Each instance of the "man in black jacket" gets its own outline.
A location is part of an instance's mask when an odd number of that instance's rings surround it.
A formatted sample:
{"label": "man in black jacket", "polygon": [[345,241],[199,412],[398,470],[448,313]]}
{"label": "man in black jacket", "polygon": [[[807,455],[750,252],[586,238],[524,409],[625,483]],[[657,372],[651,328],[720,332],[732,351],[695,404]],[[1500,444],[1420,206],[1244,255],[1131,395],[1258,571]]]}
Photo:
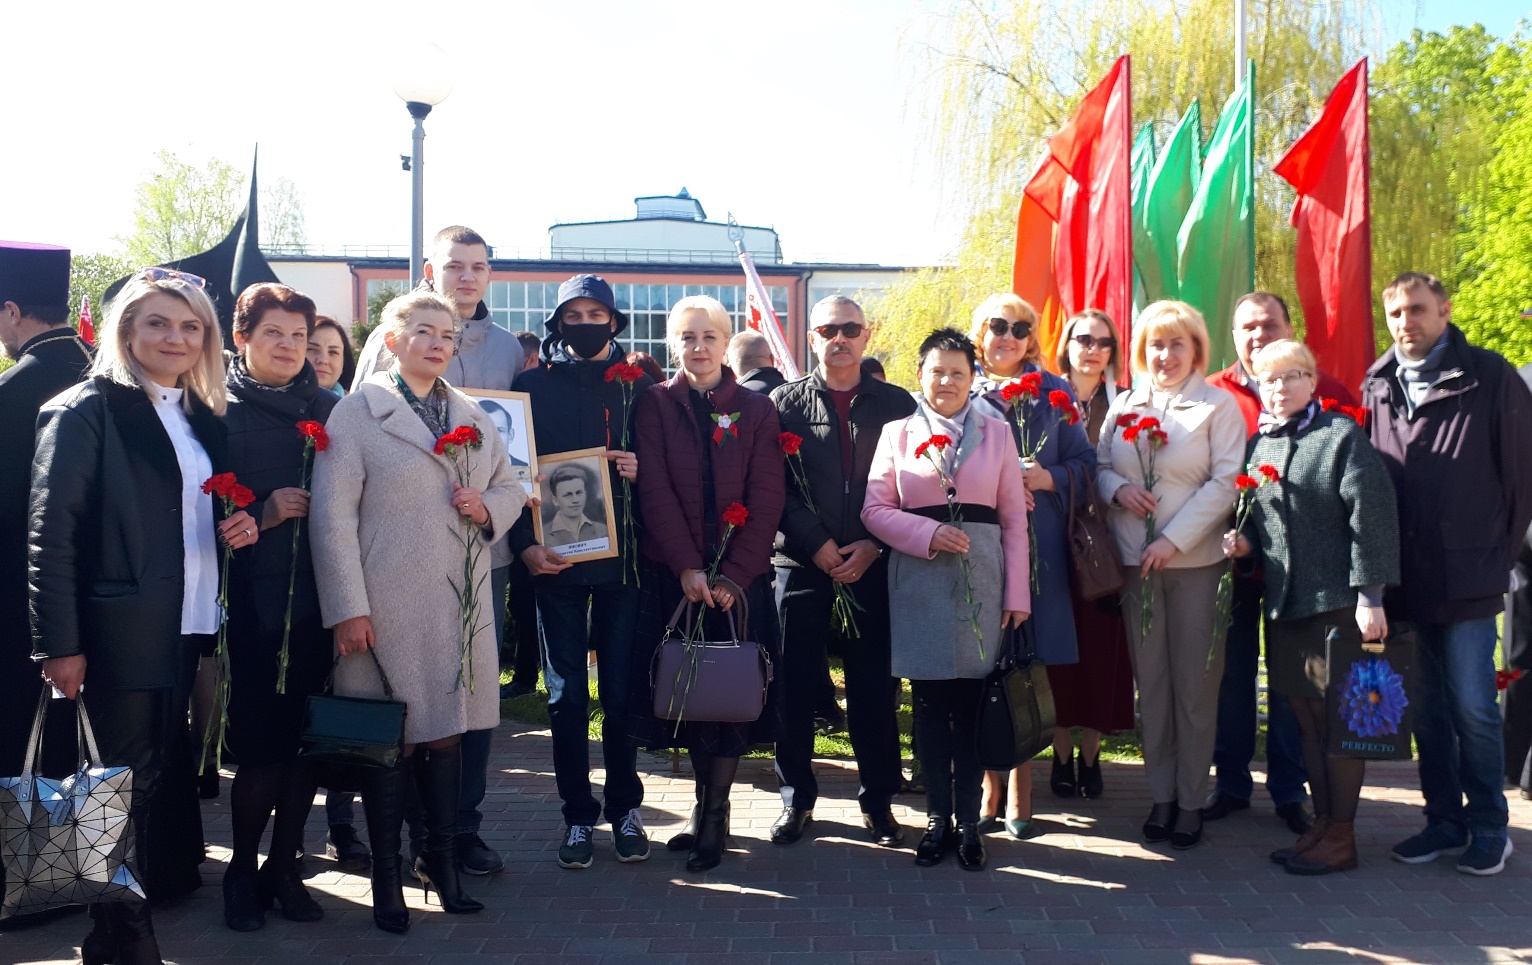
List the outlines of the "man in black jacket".
{"label": "man in black jacket", "polygon": [[[557,860],[562,868],[587,869],[593,861],[592,830],[602,811],[612,826],[616,856],[620,862],[643,861],[649,856],[649,843],[638,812],[644,791],[637,773],[635,748],[628,736],[629,671],[639,608],[635,548],[617,537],[618,557],[573,563],[536,541],[529,511],[511,528],[509,543],[533,576],[541,636],[553,742],[554,767],[566,825]],[[611,288],[601,277],[581,274],[560,285],[558,307],[547,317],[541,364],[520,374],[513,387],[530,395],[538,456],[591,448],[603,448],[610,463],[615,520],[622,518],[625,498],[622,482],[637,479],[637,456],[620,448],[624,436],[631,433],[633,400],[654,382],[644,375],[628,391],[620,380],[606,381],[608,369],[626,360],[614,337],[627,327],[628,317],[616,308]],[[587,651],[596,650],[599,696],[604,714],[602,744],[605,773],[605,807],[594,798],[590,782]]]}
{"label": "man in black jacket", "polygon": [[[27,548],[28,512],[37,413],[46,401],[83,379],[92,353],[68,323],[70,251],[65,248],[0,241],[0,345],[15,364],[0,376],[0,775],[19,775],[34,713],[43,684],[36,665],[30,660],[32,647],[27,600]],[[73,763],[72,723],[65,731],[65,767]]]}
{"label": "man in black jacket", "polygon": [[727,351],[728,364],[735,373],[740,387],[767,395],[787,381],[773,364],[774,360],[768,339],[759,332],[747,329],[735,334],[730,340]]}
{"label": "man in black jacket", "polygon": [[[817,303],[810,314],[810,343],[820,363],[812,373],[772,391],[784,430],[803,438],[797,460],[808,486],[790,481],[781,525],[777,585],[783,636],[781,679],[785,706],[784,730],[776,746],[776,766],[785,808],[772,828],[772,841],[784,845],[801,839],[819,793],[812,769],[814,713],[830,636],[839,633],[844,669],[849,732],[860,775],[859,803],[873,841],[891,848],[902,842],[903,832],[892,813],[891,802],[901,783],[896,706],[898,682],[891,674],[887,565],[880,546],[863,527],[860,515],[872,461],[884,424],[913,415],[916,402],[905,389],[862,375],[861,363],[870,333],[861,308],[849,297],[832,296]],[[855,597],[854,627],[838,625],[835,613],[837,583]]]}
{"label": "man in black jacket", "polygon": [[1502,356],[1472,345],[1450,321],[1451,306],[1440,280],[1414,271],[1397,277],[1381,293],[1393,345],[1369,370],[1362,390],[1371,440],[1385,460],[1397,493],[1401,541],[1401,585],[1384,596],[1389,622],[1412,621],[1419,633],[1419,657],[1412,702],[1427,827],[1391,849],[1396,860],[1412,864],[1463,851],[1456,870],[1478,876],[1499,874],[1512,850],[1504,790],[1504,741],[1496,700],[1495,656],[1498,616],[1513,565],[1532,520],[1532,392]]}

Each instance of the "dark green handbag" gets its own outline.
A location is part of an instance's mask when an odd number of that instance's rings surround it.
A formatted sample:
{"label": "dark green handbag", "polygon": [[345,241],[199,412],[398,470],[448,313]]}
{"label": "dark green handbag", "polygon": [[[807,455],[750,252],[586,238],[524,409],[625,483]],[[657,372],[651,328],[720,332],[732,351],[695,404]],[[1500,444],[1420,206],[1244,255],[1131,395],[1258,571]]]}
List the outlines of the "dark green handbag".
{"label": "dark green handbag", "polygon": [[337,696],[333,694],[333,668],[323,693],[308,696],[301,738],[300,757],[313,764],[333,767],[392,768],[398,765],[403,755],[407,704],[395,699],[393,690],[374,649],[368,652],[382,680],[385,699]]}

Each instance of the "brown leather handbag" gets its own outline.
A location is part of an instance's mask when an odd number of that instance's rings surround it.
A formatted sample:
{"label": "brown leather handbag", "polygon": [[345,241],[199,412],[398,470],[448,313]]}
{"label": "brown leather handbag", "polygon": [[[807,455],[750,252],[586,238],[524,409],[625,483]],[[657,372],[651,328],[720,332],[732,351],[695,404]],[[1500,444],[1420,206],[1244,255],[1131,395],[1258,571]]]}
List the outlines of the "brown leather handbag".
{"label": "brown leather handbag", "polygon": [[1101,503],[1093,482],[1088,478],[1083,481],[1083,499],[1077,500],[1074,468],[1068,470],[1068,510],[1067,529],[1075,590],[1083,600],[1092,601],[1120,593],[1124,586],[1122,570],[1115,553],[1115,541],[1108,526],[1106,509]]}

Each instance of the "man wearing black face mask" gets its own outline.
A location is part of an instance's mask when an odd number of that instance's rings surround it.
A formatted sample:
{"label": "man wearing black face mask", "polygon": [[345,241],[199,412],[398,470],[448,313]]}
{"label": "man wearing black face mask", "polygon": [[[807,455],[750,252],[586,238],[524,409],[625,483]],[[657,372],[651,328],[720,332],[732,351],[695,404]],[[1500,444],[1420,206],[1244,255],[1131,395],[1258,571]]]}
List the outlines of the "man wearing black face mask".
{"label": "man wearing black face mask", "polygon": [[[644,790],[637,774],[635,749],[627,734],[629,666],[639,608],[635,548],[618,539],[618,557],[574,563],[535,541],[530,514],[524,514],[509,535],[511,545],[533,575],[545,663],[556,776],[566,827],[557,858],[562,868],[587,868],[593,861],[592,830],[603,811],[612,828],[616,858],[622,862],[643,861],[649,856],[649,843],[638,812]],[[623,518],[624,480],[635,481],[639,469],[635,454],[617,449],[632,423],[632,401],[654,382],[642,374],[629,391],[620,380],[607,378],[610,367],[625,363],[625,353],[614,339],[627,327],[628,317],[616,308],[611,287],[599,276],[581,274],[560,285],[558,307],[548,316],[541,363],[517,377],[513,389],[530,394],[537,451],[543,455],[597,447],[607,449],[616,519]],[[604,714],[602,749],[606,775],[604,808],[594,797],[589,778],[587,651],[596,649],[599,694]]]}

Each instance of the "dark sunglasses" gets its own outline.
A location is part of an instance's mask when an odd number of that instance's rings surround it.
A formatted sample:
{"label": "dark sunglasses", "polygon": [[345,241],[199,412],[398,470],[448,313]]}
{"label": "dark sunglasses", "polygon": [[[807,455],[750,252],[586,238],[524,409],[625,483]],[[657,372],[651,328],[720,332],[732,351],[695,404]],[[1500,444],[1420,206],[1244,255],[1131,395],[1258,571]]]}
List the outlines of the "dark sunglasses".
{"label": "dark sunglasses", "polygon": [[1113,350],[1117,344],[1114,338],[1096,338],[1089,334],[1082,333],[1071,338],[1071,340],[1080,346],[1085,352],[1097,348],[1107,351]]}
{"label": "dark sunglasses", "polygon": [[997,336],[1004,336],[1008,329],[1014,338],[1018,340],[1028,338],[1032,332],[1032,323],[1028,321],[1012,321],[999,317],[992,317],[988,323],[990,332]]}
{"label": "dark sunglasses", "polygon": [[847,339],[853,339],[860,336],[864,328],[863,322],[846,322],[844,323],[834,323],[822,325],[814,328],[815,333],[825,340],[831,340],[840,335],[844,335]]}

